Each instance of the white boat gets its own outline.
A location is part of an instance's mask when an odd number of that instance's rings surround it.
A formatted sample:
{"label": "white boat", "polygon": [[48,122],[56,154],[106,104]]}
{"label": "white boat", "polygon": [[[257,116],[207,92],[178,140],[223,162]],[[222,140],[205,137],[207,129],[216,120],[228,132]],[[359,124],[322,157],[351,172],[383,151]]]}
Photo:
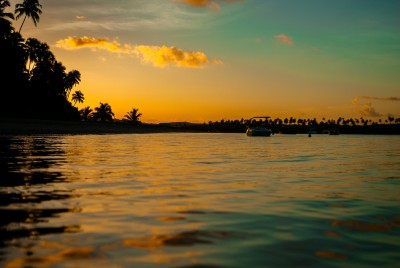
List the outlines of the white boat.
{"label": "white boat", "polygon": [[[271,136],[273,132],[272,131],[269,127],[268,129],[268,119],[271,117],[267,116],[259,116],[255,117],[252,117],[249,121],[250,124],[247,127],[247,128],[246,132],[247,136]],[[256,119],[265,119],[265,121],[262,125],[258,124],[253,124],[253,120]]]}

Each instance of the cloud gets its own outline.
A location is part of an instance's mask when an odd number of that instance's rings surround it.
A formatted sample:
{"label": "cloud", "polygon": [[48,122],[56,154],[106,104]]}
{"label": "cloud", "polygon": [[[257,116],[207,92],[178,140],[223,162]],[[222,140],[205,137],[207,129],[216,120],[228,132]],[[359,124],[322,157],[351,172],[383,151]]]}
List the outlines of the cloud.
{"label": "cloud", "polygon": [[289,46],[294,44],[293,39],[290,37],[284,34],[280,34],[280,35],[275,36],[275,38],[279,44],[282,44],[289,45]]}
{"label": "cloud", "polygon": [[117,53],[131,54],[134,49],[132,46],[126,45],[122,45],[116,41],[110,41],[106,38],[92,38],[84,36],[85,37],[70,37],[57,41],[56,47],[65,49],[70,50],[74,50],[84,48],[91,48],[95,50],[98,49],[102,49],[106,50],[110,52]]}
{"label": "cloud", "polygon": [[400,101],[400,98],[398,97],[380,97],[364,96],[356,96],[352,101],[353,104],[358,104],[359,100],[362,99],[371,100],[388,101]]}
{"label": "cloud", "polygon": [[158,46],[132,45],[127,44],[123,45],[116,41],[111,41],[105,38],[75,37],[70,37],[57,41],[56,47],[69,50],[73,50],[86,48],[90,48],[94,50],[98,49],[102,49],[112,53],[119,53],[133,55],[139,57],[143,63],[151,64],[156,67],[163,68],[170,65],[179,67],[196,68],[201,68],[207,65],[214,64],[222,64],[222,61],[216,60],[210,60],[205,53],[197,51],[186,51],[176,47]]}
{"label": "cloud", "polygon": [[77,20],[84,20],[87,18],[85,16],[81,16],[79,15],[75,17]]}
{"label": "cloud", "polygon": [[221,10],[221,2],[226,3],[230,3],[228,4],[239,2],[243,2],[243,0],[175,0],[175,2],[178,2],[190,5],[196,7],[207,7],[215,11],[217,11]]}
{"label": "cloud", "polygon": [[142,62],[149,63],[153,64],[154,66],[163,68],[168,65],[175,65],[181,67],[190,67],[194,68],[199,67],[206,65],[210,63],[208,58],[205,54],[201,52],[189,51],[184,51],[180,49],[175,47],[159,46],[135,46],[135,54],[139,56],[142,60]]}
{"label": "cloud", "polygon": [[374,107],[373,108],[372,103],[367,103],[363,105],[363,106],[359,111],[359,112],[362,116],[369,117],[378,117],[382,116],[382,114],[376,111]]}
{"label": "cloud", "polygon": [[[41,32],[51,35],[55,32],[66,30],[80,36],[88,33],[99,32],[108,32],[107,36],[121,36],[123,32],[148,33],[149,30],[164,31],[179,29],[196,29],[203,28],[205,24],[213,22],[210,18],[208,12],[196,12],[192,9],[184,9],[172,2],[176,0],[136,0],[132,1],[120,0],[111,1],[101,0],[90,0],[86,1],[78,0],[69,0],[67,1],[46,1],[46,20],[40,22],[40,26]],[[85,19],[78,19],[77,16],[85,17]]]}

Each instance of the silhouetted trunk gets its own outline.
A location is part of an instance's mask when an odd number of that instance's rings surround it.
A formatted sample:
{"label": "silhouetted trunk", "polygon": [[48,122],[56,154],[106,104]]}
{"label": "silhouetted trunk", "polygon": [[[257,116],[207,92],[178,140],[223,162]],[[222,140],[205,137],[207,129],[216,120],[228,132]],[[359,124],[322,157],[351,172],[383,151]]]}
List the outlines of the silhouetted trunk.
{"label": "silhouetted trunk", "polygon": [[27,15],[25,15],[24,19],[20,27],[19,32],[20,33],[26,19]]}

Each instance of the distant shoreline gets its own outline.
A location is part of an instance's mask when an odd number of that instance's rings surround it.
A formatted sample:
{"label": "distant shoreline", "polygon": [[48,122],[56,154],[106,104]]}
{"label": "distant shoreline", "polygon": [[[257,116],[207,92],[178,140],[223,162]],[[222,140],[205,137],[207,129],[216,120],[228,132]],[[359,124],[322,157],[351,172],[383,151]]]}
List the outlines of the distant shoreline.
{"label": "distant shoreline", "polygon": [[70,121],[49,120],[39,119],[4,118],[0,118],[0,135],[79,135],[102,134],[138,134],[155,133],[178,132],[196,132],[194,131],[186,130],[168,126],[153,125],[149,124],[133,125],[128,123],[118,122],[92,122]]}
{"label": "distant shoreline", "polygon": [[[12,118],[0,118],[0,135],[16,136],[17,135],[82,135],[123,134],[136,134],[169,133],[175,132],[186,133],[245,133],[246,129],[245,125],[233,126],[216,125],[212,126],[205,124],[194,124],[190,123],[178,124],[146,124],[134,125],[127,122],[100,122],[90,121],[86,122],[80,121],[68,121],[56,120],[34,119]],[[392,135],[400,135],[400,124],[392,125],[345,126],[342,125],[335,128],[339,134]],[[329,128],[322,126],[311,128],[306,126],[296,125],[287,125],[283,126],[271,126],[274,133],[289,134],[308,134],[310,130],[314,130],[313,134],[324,134]]]}

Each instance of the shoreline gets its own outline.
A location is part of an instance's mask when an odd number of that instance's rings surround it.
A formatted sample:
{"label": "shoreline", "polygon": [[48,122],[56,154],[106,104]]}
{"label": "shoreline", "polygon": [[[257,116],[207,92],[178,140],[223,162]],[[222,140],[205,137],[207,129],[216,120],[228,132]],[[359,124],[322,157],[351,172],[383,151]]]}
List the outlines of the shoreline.
{"label": "shoreline", "polygon": [[0,118],[0,135],[92,135],[115,134],[146,134],[157,133],[180,132],[196,132],[168,126],[144,124],[134,126],[128,123],[118,122],[93,122],[71,121],[36,119],[6,118]]}
{"label": "shoreline", "polygon": [[[148,124],[144,123],[139,125],[133,125],[127,122],[98,122],[90,121],[86,122],[80,121],[68,121],[45,119],[21,118],[0,118],[0,136],[39,135],[94,135],[117,134],[141,134],[164,133],[245,133],[246,129],[242,126],[213,126],[198,124],[176,125],[160,124]],[[340,126],[338,130],[340,134],[382,135],[400,135],[400,125],[369,125],[367,126]],[[302,126],[286,126],[273,129],[275,133],[286,134],[308,134],[308,129]],[[326,127],[318,127],[316,134],[325,134]]]}

